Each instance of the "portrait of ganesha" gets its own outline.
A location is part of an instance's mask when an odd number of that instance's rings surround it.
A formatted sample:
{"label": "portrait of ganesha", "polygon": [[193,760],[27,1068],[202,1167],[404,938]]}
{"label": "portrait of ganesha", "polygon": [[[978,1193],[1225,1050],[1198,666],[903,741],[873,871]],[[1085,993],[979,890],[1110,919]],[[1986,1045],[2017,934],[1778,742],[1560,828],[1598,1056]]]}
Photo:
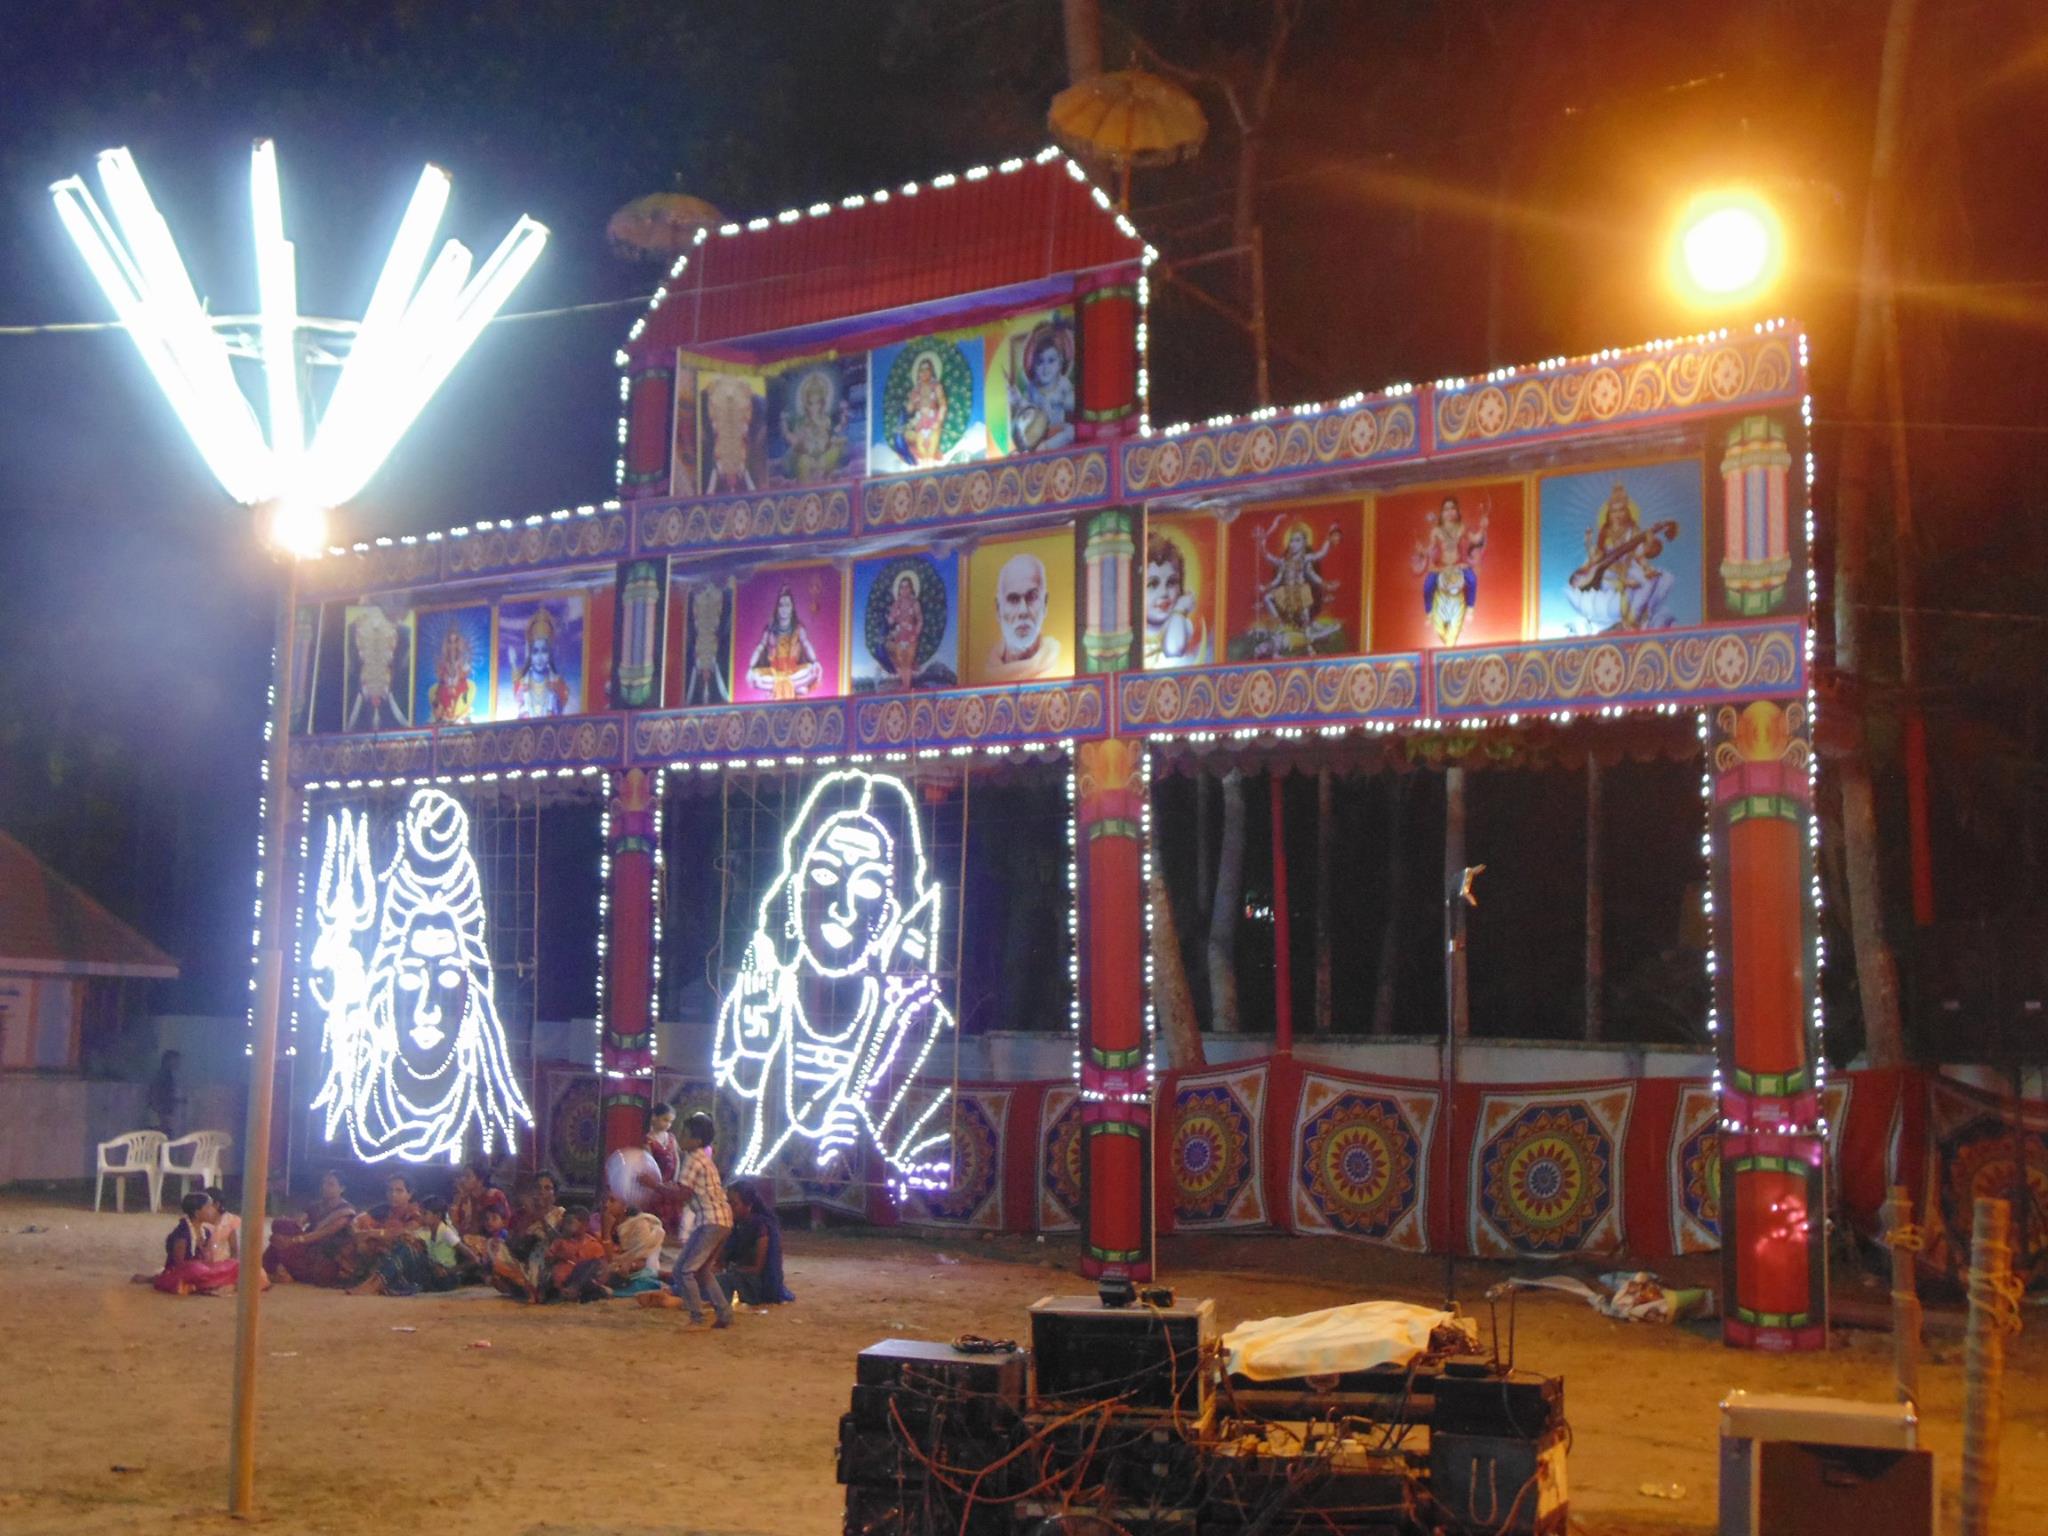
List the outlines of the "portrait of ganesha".
{"label": "portrait of ganesha", "polygon": [[[484,1155],[517,1148],[516,1129],[534,1120],[514,1074],[503,1027],[496,1010],[482,890],[470,843],[470,819],[460,804],[440,789],[424,787],[412,793],[397,830],[397,849],[380,882],[373,875],[369,816],[344,810],[329,816],[317,888],[308,991],[324,1020],[325,1077],[312,1108],[325,1111],[325,1138],[345,1129],[355,1155],[363,1161],[461,1162],[472,1130]],[[375,934],[366,960],[361,941]]]}
{"label": "portrait of ganesha", "polygon": [[903,780],[844,768],[820,778],[784,836],[780,872],[764,894],[739,973],[721,1003],[714,1054],[715,1082],[744,1103],[745,1126],[733,1170],[741,1176],[763,1172],[798,1140],[811,1144],[818,1168],[855,1149],[871,1149],[899,1179],[942,1177],[948,1169],[949,1124],[938,1116],[951,1090],[918,1096],[908,1090],[940,1039],[955,1024],[938,975],[940,888],[927,871],[916,804]]}

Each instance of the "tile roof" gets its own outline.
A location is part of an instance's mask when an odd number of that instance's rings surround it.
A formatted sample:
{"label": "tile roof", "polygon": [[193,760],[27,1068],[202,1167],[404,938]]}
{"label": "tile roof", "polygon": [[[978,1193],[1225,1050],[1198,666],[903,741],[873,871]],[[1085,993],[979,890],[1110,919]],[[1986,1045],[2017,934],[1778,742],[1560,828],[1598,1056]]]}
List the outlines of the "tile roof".
{"label": "tile roof", "polygon": [[0,832],[0,971],[93,976],[172,978],[179,974],[178,962],[53,871],[16,840]]}

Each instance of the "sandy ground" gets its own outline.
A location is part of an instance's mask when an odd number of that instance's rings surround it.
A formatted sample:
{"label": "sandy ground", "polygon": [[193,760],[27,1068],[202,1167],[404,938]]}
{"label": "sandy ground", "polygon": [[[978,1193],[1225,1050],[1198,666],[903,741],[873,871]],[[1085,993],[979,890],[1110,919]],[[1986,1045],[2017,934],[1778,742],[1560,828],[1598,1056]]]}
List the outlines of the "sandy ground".
{"label": "sandy ground", "polygon": [[[827,1533],[840,1529],[832,1449],[858,1349],[887,1336],[1020,1335],[1026,1306],[1044,1293],[1078,1291],[1070,1247],[1026,1239],[981,1242],[844,1232],[790,1234],[792,1306],[742,1317],[730,1333],[681,1334],[675,1316],[621,1304],[527,1309],[480,1290],[400,1301],[281,1286],[266,1297],[261,1345],[258,1493],[267,1529],[296,1532],[432,1531],[438,1536],[590,1536],[650,1532]],[[242,1529],[224,1516],[233,1302],[163,1297],[127,1278],[157,1262],[168,1219],[0,1197],[0,1532],[190,1533]],[[1524,1300],[1518,1344],[1523,1365],[1565,1376],[1574,1528],[1610,1536],[1713,1531],[1718,1398],[1733,1389],[1884,1397],[1889,1378],[1887,1337],[1852,1333],[1825,1356],[1769,1357],[1728,1352],[1708,1332],[1617,1324],[1566,1298]],[[1381,1295],[1430,1300],[1439,1267],[1347,1244],[1264,1237],[1168,1241],[1163,1259],[1181,1295],[1214,1297],[1223,1324]],[[2030,1335],[2016,1341],[2008,1384],[1998,1531],[2048,1531],[2048,1314],[2029,1308]],[[1946,1528],[1953,1529],[1960,1444],[1960,1338],[1933,1338],[1924,1433],[1939,1455]],[[1471,1265],[1464,1293],[1475,1298],[1494,1273]]]}

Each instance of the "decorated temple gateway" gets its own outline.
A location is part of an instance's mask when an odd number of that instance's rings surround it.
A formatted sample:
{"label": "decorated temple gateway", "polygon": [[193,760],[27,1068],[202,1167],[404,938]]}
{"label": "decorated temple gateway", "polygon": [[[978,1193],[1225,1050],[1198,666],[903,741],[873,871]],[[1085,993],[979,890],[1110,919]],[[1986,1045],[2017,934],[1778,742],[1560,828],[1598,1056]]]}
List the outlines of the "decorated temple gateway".
{"label": "decorated temple gateway", "polygon": [[[1865,1220],[1926,1137],[1927,1091],[1891,1074],[1828,1077],[1819,1051],[1805,343],[1782,322],[1186,426],[1149,417],[1148,245],[1074,162],[1051,152],[704,231],[620,350],[620,451],[611,499],[340,549],[304,569],[292,774],[301,792],[299,948],[289,1040],[296,1153],[429,1160],[507,1147],[589,1184],[606,1149],[639,1145],[651,1102],[718,1105],[723,1155],[801,1199],[886,1220],[1016,1231],[1078,1229],[1090,1273],[1147,1276],[1158,1231],[1249,1226],[1494,1257],[1724,1252],[1730,1341],[1815,1348],[1825,1339],[1823,1214],[1831,1197]],[[1284,874],[1270,881],[1280,993],[1270,1035],[1168,1070],[1167,879],[1197,857],[1161,806],[1192,777],[1401,764],[1450,777],[1518,756],[1608,751],[1696,766],[1701,796],[1682,807],[1713,1054],[1465,1050],[1455,1080],[1441,1074],[1442,1001],[1382,1037],[1297,1038],[1289,1012]],[[598,953],[594,1038],[542,1024],[504,945],[580,921]],[[536,823],[586,828],[585,879],[549,882]],[[1431,870],[1411,931],[1438,958],[1446,902]]]}

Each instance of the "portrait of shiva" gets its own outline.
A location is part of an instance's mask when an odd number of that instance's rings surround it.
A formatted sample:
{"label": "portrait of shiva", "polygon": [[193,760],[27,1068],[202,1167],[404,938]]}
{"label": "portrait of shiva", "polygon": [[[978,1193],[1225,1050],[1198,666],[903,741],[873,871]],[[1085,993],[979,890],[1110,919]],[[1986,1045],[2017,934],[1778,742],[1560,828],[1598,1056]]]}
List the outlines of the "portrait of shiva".
{"label": "portrait of shiva", "polygon": [[714,1058],[716,1082],[745,1104],[746,1126],[734,1166],[737,1175],[760,1173],[797,1141],[810,1143],[820,1168],[854,1148],[871,1149],[898,1179],[930,1180],[947,1172],[948,1123],[937,1116],[951,1089],[918,1098],[907,1091],[941,1036],[955,1025],[937,974],[941,887],[928,876],[915,801],[901,779],[844,768],[820,778],[784,836],[780,872],[765,892],[739,973],[721,1003]]}
{"label": "portrait of shiva", "polygon": [[[345,1128],[355,1155],[363,1161],[460,1162],[473,1129],[483,1155],[516,1148],[516,1128],[534,1120],[513,1073],[505,1034],[496,1009],[482,889],[470,842],[470,818],[458,802],[438,788],[422,787],[413,792],[397,829],[397,848],[380,882],[373,876],[369,814],[330,813],[317,888],[308,990],[324,1021],[325,1078],[312,1107],[324,1111],[326,1139]],[[361,942],[375,932],[366,960]]]}

